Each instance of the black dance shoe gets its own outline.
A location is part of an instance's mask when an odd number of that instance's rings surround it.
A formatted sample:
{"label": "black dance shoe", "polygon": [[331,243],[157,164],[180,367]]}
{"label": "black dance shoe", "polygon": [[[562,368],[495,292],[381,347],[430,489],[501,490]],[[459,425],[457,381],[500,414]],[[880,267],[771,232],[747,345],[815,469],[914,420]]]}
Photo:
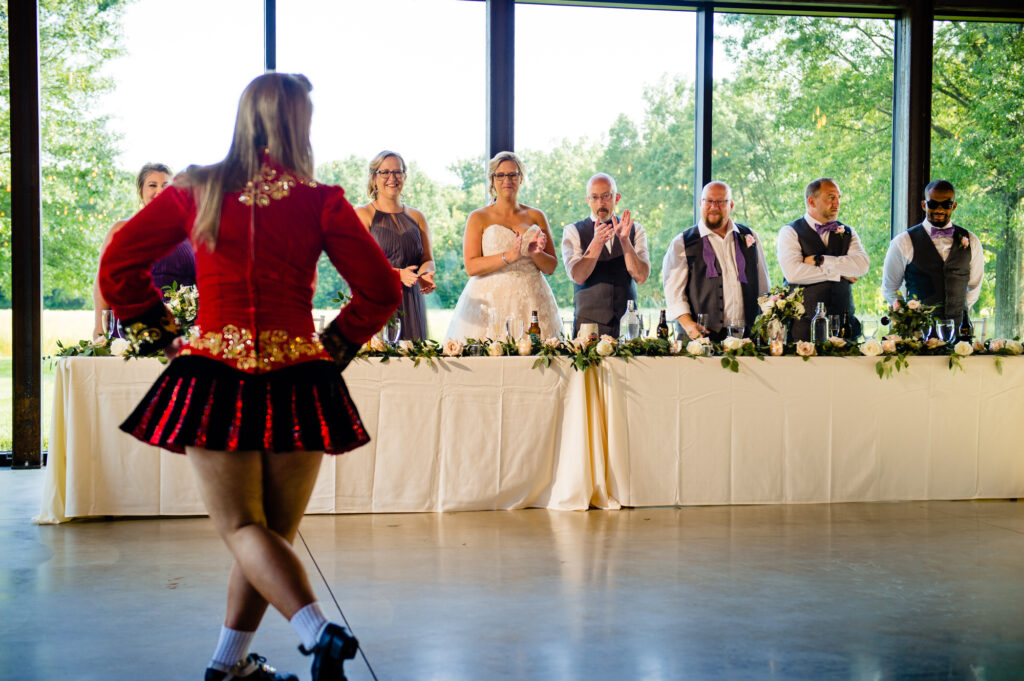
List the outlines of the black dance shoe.
{"label": "black dance shoe", "polygon": [[304,655],[314,654],[314,658],[311,669],[312,681],[347,681],[342,668],[344,661],[354,658],[358,648],[358,641],[348,633],[346,629],[336,624],[331,623],[326,626],[317,643],[312,650],[307,650],[302,646],[298,647]]}
{"label": "black dance shoe", "polygon": [[207,668],[205,674],[204,681],[230,681],[234,680],[249,681],[300,681],[294,674],[278,674],[276,669],[266,664],[266,658],[251,652],[247,657],[240,661],[229,671],[225,672],[212,668]]}

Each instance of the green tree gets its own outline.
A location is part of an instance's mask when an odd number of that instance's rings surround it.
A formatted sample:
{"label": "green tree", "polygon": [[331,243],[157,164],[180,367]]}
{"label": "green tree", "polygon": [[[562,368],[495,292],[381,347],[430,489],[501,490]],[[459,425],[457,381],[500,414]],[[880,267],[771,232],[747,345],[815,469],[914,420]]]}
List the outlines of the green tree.
{"label": "green tree", "polygon": [[[102,238],[113,221],[129,216],[135,209],[133,175],[114,169],[119,137],[109,129],[107,118],[93,113],[97,96],[113,89],[111,80],[100,75],[106,62],[122,53],[122,0],[42,0],[39,5],[42,166],[43,291],[45,304],[57,306],[91,307],[91,288]],[[0,178],[0,297],[10,300],[10,95],[8,33],[8,17],[5,8],[0,14]]]}

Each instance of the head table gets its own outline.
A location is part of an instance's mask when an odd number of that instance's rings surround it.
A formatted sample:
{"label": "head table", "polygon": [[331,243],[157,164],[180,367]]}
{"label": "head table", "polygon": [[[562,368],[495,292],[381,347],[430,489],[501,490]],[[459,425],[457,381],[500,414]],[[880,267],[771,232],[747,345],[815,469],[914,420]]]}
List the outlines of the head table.
{"label": "head table", "polygon": [[[963,372],[950,372],[946,357],[912,357],[910,368],[884,381],[875,374],[875,358],[741,358],[738,374],[722,370],[718,358],[611,358],[585,372],[575,371],[567,358],[556,358],[547,369],[532,369],[534,357],[473,357],[414,364],[410,359],[356,360],[343,374],[373,441],[343,456],[325,457],[308,511],[312,513],[411,512],[512,509],[532,507],[567,510],[632,506],[999,498],[1024,497],[1024,358],[1005,358],[1001,375],[993,357],[966,357]],[[158,361],[76,357],[59,360],[56,373],[52,428],[39,523],[55,523],[86,516],[198,515],[204,513],[186,457],[141,444],[116,428],[164,368]]]}

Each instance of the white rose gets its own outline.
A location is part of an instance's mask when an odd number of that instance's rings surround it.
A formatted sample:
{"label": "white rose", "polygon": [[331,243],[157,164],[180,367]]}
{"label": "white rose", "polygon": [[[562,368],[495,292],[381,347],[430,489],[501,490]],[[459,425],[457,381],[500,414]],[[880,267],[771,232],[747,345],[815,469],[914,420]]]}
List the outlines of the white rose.
{"label": "white rose", "polygon": [[688,342],[686,346],[686,353],[693,355],[703,355],[703,344],[700,339],[695,339]]}
{"label": "white rose", "polygon": [[614,352],[614,347],[613,343],[605,339],[601,339],[597,344],[596,348],[597,354],[603,357],[606,357],[610,355]]}
{"label": "white rose", "polygon": [[449,357],[456,357],[461,356],[463,349],[463,344],[459,341],[453,338],[451,338],[444,341],[442,348],[442,354]]}
{"label": "white rose", "polygon": [[928,339],[925,344],[928,349],[934,349],[941,346],[945,344],[943,340],[934,337]]}
{"label": "white rose", "polygon": [[413,351],[414,345],[411,340],[406,339],[399,341],[398,346],[401,351],[407,354]]}
{"label": "white rose", "polygon": [[959,341],[954,346],[954,352],[961,357],[965,357],[971,355],[973,352],[973,348],[970,342],[964,341]]}
{"label": "white rose", "polygon": [[805,306],[801,303],[797,302],[794,307],[795,311],[798,316],[803,316],[805,313]]}
{"label": "white rose", "polygon": [[387,346],[383,339],[378,336],[373,336],[369,342],[369,347],[371,351],[381,352],[386,350]]}
{"label": "white rose", "polygon": [[1003,349],[1007,342],[1003,339],[992,339],[989,344],[989,350],[993,352],[997,352]]}
{"label": "white rose", "polygon": [[104,347],[107,343],[106,337],[101,336],[93,341],[92,345],[95,347]]}
{"label": "white rose", "polygon": [[883,352],[881,343],[876,339],[870,339],[860,346],[861,353],[866,356],[872,357],[880,355]]}
{"label": "white rose", "polygon": [[799,356],[812,356],[816,354],[814,343],[803,341],[798,341],[796,345],[796,351]]}
{"label": "white rose", "polygon": [[723,347],[727,350],[737,350],[742,347],[743,343],[742,339],[731,337],[726,337],[723,342]]}
{"label": "white rose", "polygon": [[547,339],[543,341],[544,346],[554,349],[558,348],[560,341],[557,337],[552,337]]}
{"label": "white rose", "polygon": [[1024,350],[1024,346],[1020,341],[1012,340],[1006,340],[1005,345],[1006,349],[1014,355],[1020,355]]}
{"label": "white rose", "polygon": [[111,354],[117,356],[122,356],[126,354],[130,348],[130,344],[125,338],[116,338],[111,341],[110,348]]}
{"label": "white rose", "polygon": [[532,354],[532,340],[528,337],[523,337],[518,341],[517,346],[517,351],[520,356],[526,356]]}
{"label": "white rose", "polygon": [[489,356],[494,357],[498,357],[504,355],[504,350],[501,343],[498,341],[492,341],[487,347],[487,351]]}
{"label": "white rose", "polygon": [[605,341],[612,344],[613,346],[617,344],[617,340],[609,335],[605,334],[600,336],[600,340]]}
{"label": "white rose", "polygon": [[842,348],[846,346],[846,342],[843,338],[836,336],[831,336],[828,340],[830,344],[838,348]]}
{"label": "white rose", "polygon": [[891,339],[887,339],[883,340],[881,344],[881,348],[884,353],[889,354],[896,352],[896,341]]}
{"label": "white rose", "polygon": [[763,301],[759,301],[759,306],[762,314],[767,315],[771,312],[773,305],[770,301],[765,300]]}
{"label": "white rose", "polygon": [[911,310],[918,310],[921,306],[921,302],[916,299],[912,299],[907,303],[907,307]]}

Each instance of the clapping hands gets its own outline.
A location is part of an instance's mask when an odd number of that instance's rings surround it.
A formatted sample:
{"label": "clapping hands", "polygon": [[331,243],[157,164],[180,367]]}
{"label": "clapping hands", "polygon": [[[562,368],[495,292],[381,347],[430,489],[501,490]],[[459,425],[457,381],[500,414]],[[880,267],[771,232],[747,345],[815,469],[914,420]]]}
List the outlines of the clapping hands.
{"label": "clapping hands", "polygon": [[628,239],[633,225],[633,220],[630,212],[628,209],[623,211],[621,220],[613,215],[611,224],[613,228],[614,233],[620,240],[624,240]]}
{"label": "clapping hands", "polygon": [[409,266],[398,270],[403,285],[407,287],[411,287],[415,285],[419,282],[420,276],[417,272],[418,266],[414,265]]}
{"label": "clapping hands", "polygon": [[[528,245],[527,250],[531,256],[539,252],[543,252],[546,247],[547,241],[547,237],[543,230],[539,230],[531,239]],[[519,243],[521,243],[521,235],[519,238]]]}

